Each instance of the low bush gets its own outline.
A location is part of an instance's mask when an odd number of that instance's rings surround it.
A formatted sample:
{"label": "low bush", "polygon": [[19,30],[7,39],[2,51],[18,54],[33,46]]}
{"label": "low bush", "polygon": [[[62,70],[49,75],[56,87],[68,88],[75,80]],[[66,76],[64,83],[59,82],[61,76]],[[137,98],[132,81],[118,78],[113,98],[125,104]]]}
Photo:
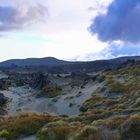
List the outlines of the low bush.
{"label": "low bush", "polygon": [[69,140],[92,140],[96,138],[96,133],[97,135],[98,129],[96,127],[88,125],[89,126],[85,126],[83,129],[82,128],[80,132],[78,132],[73,136],[68,139]]}
{"label": "low bush", "polygon": [[105,98],[104,96],[97,96],[95,97],[85,101],[81,106],[80,109],[80,111],[85,112],[89,109],[95,108],[93,107],[95,106],[99,103],[103,101]]}
{"label": "low bush", "polygon": [[136,140],[140,140],[140,114],[136,114],[138,115],[134,115],[122,125],[121,130],[121,140],[131,140],[129,139]]}
{"label": "low bush", "polygon": [[8,131],[7,130],[4,130],[0,131],[0,138],[3,138],[10,139],[10,135]]}
{"label": "low bush", "polygon": [[57,96],[61,94],[62,92],[62,88],[61,88],[56,85],[49,83],[51,84],[47,84],[42,90],[42,91],[39,92],[37,96],[38,97],[45,97],[52,98]]}
{"label": "low bush", "polygon": [[39,132],[38,131],[38,136],[39,140],[68,140],[68,137],[73,133],[76,131],[77,131],[77,126],[71,125],[69,125],[69,124],[62,121],[57,121],[59,122],[55,122],[51,124],[51,122],[49,126],[43,129]]}
{"label": "low bush", "polygon": [[31,135],[36,133],[45,123],[53,121],[55,118],[49,115],[45,115],[31,114],[23,114],[21,115],[16,117],[12,117],[6,118],[2,121],[0,123],[0,128],[1,136],[6,137],[8,137],[9,140],[12,140],[18,138],[19,136],[26,135],[24,136],[29,135]]}
{"label": "low bush", "polygon": [[110,93],[121,93],[125,92],[125,85],[116,80],[109,80],[107,84],[107,88],[108,87]]}

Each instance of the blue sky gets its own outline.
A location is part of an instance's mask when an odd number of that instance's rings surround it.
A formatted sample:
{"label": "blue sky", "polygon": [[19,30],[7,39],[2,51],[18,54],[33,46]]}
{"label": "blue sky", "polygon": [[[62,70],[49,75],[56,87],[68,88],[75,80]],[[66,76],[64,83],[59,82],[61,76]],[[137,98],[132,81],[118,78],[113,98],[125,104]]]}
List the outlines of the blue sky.
{"label": "blue sky", "polygon": [[99,0],[57,0],[1,0],[0,3],[0,61],[16,58],[43,57],[52,56],[60,59],[71,60],[84,60],[107,59],[116,57],[120,56],[133,55],[140,55],[140,30],[139,26],[140,20],[140,4],[139,0]]}

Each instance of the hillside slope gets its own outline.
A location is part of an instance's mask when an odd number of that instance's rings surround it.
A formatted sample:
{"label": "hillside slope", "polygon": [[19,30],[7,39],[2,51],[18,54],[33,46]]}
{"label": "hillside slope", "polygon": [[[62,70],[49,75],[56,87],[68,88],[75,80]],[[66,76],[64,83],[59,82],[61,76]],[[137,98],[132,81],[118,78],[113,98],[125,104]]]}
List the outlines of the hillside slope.
{"label": "hillside slope", "polygon": [[[6,96],[6,93],[9,97],[11,93],[15,96],[17,95],[20,99],[16,106],[21,107],[14,110],[14,106],[10,103],[7,112],[16,111],[16,116],[11,113],[12,117],[7,117],[1,116],[0,127],[0,137],[4,137],[11,140],[25,137],[25,139],[33,138],[33,140],[47,140],[45,139],[54,140],[103,140],[140,140],[140,68],[140,61],[127,61],[115,69],[97,73],[93,75],[81,74],[83,75],[72,74],[68,76],[54,75],[47,75],[43,76],[42,74],[34,73],[9,73],[9,78],[4,80],[1,92]],[[35,107],[33,103],[37,103],[38,107],[34,108]],[[31,135],[34,137],[27,137]],[[22,88],[24,88],[24,93],[22,89]],[[38,109],[44,109],[40,111]],[[10,111],[10,106],[12,108]],[[23,85],[21,89],[21,85]],[[60,111],[59,113],[56,111]]]}

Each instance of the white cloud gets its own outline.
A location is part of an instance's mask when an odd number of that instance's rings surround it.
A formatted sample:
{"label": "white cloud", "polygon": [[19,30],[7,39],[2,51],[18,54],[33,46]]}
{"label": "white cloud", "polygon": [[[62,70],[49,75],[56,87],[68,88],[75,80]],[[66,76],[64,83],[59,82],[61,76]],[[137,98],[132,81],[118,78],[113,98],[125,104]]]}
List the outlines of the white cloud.
{"label": "white cloud", "polygon": [[95,38],[97,37],[93,37],[87,32],[83,31],[70,31],[68,32],[62,32],[58,34],[54,34],[44,35],[40,34],[40,39],[38,36],[39,34],[35,35],[35,34],[26,35],[20,34],[16,37],[12,34],[11,34],[6,38],[0,38],[1,46],[1,51],[0,60],[5,60],[7,56],[11,59],[12,58],[18,58],[37,57],[42,57],[51,56],[56,57],[62,59],[70,60],[75,57],[78,56],[77,60],[81,60],[80,56],[91,53],[97,53],[106,48],[108,44],[100,42]]}
{"label": "white cloud", "polygon": [[[1,51],[0,52],[0,61],[2,60],[14,58],[40,57],[53,56],[62,59],[69,59],[77,57],[77,60],[96,59],[101,57],[101,52],[107,48],[108,43],[103,43],[97,40],[96,36],[91,36],[87,29],[90,24],[92,18],[93,18],[100,12],[105,10],[108,5],[112,0],[75,0],[39,0],[41,1],[35,0],[25,0],[21,1],[17,0],[13,0],[11,3],[11,0],[7,0],[7,3],[2,0],[4,5],[11,5],[18,6],[22,5],[22,7],[26,9],[26,7],[34,6],[39,3],[48,8],[49,15],[48,15],[47,19],[44,23],[40,24],[35,22],[24,31],[17,31],[12,34],[8,33],[8,37],[6,36],[0,39],[1,46],[0,47]],[[94,7],[95,10],[89,11],[89,7]],[[37,15],[34,11],[32,16]],[[94,54],[91,56],[89,58],[89,54]]]}
{"label": "white cloud", "polygon": [[68,59],[72,58],[76,56],[81,56],[85,54],[87,54],[91,52],[95,53],[99,52],[104,49],[107,45],[106,43],[103,43],[97,40],[96,37],[92,37],[88,32],[82,31],[68,31],[70,32],[65,32],[55,35],[57,34],[50,35],[50,40],[52,40],[52,42],[48,43],[48,52],[50,52],[53,56],[57,56],[59,58],[63,58]]}

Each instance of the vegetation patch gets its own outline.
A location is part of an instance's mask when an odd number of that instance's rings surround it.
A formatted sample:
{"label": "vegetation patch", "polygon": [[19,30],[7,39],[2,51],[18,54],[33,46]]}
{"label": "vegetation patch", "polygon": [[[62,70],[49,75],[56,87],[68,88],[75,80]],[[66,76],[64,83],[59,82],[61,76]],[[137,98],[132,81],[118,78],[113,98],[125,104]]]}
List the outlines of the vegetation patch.
{"label": "vegetation patch", "polygon": [[7,79],[0,79],[0,90],[6,90],[7,89],[12,85],[11,81],[10,81]]}
{"label": "vegetation patch", "polygon": [[110,80],[107,82],[107,86],[109,90],[109,93],[121,93],[125,92],[125,85],[116,80]]}
{"label": "vegetation patch", "polygon": [[121,128],[121,140],[130,140],[128,139],[139,140],[140,138],[140,114],[136,114],[138,115],[132,115],[134,116],[130,117],[130,119],[123,124]]}
{"label": "vegetation patch", "polygon": [[49,127],[45,128],[42,129],[38,134],[38,136],[39,140],[68,140],[68,137],[77,131],[78,127],[76,126],[74,126],[62,121],[57,121],[59,122],[51,123],[50,122]]}
{"label": "vegetation patch", "polygon": [[84,112],[88,110],[89,109],[91,109],[99,105],[106,97],[102,96],[97,96],[95,97],[90,99],[86,101],[81,105],[80,110],[80,111]]}
{"label": "vegetation patch", "polygon": [[38,94],[37,97],[45,97],[52,98],[57,96],[61,94],[62,92],[62,88],[58,87],[58,86],[51,83],[47,84]]}
{"label": "vegetation patch", "polygon": [[3,137],[7,138],[8,140],[12,140],[18,138],[18,137],[23,135],[24,136],[35,134],[44,124],[55,120],[56,118],[49,115],[43,115],[35,114],[29,113],[31,114],[23,114],[19,116],[6,118],[2,121],[0,123],[0,136]]}

